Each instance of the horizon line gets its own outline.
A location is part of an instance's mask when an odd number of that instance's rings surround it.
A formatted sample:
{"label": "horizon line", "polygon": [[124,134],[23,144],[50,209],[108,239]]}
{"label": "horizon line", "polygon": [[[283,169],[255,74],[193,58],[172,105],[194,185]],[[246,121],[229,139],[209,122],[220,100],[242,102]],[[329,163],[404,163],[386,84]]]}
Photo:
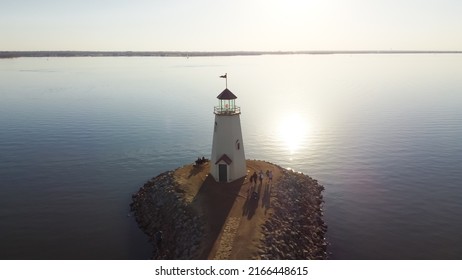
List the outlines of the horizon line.
{"label": "horizon line", "polygon": [[170,56],[174,57],[205,56],[242,56],[246,55],[250,56],[255,55],[281,55],[314,54],[427,54],[462,54],[462,50],[311,50],[289,51],[89,51],[63,50],[45,51],[41,51],[0,51],[0,58],[31,57],[74,57],[97,56]]}

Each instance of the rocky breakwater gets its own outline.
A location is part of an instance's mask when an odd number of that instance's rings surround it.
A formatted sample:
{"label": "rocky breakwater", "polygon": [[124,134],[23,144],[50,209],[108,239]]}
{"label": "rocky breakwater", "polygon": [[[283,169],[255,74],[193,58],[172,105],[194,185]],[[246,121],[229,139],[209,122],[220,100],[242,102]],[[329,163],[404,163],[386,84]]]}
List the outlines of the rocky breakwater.
{"label": "rocky breakwater", "polygon": [[273,199],[272,205],[274,212],[266,221],[262,226],[263,239],[259,251],[261,259],[327,259],[327,243],[324,236],[327,230],[327,227],[323,220],[323,214],[322,209],[323,199],[322,192],[325,188],[316,181],[307,175],[284,169],[282,177],[272,191]]}
{"label": "rocky breakwater", "polygon": [[[163,173],[145,183],[133,197],[131,207],[139,227],[148,235],[152,245],[152,259],[327,259],[327,244],[324,238],[327,228],[323,220],[323,186],[309,176],[279,167],[271,163],[255,160],[247,160],[248,171],[273,170],[274,182],[270,183],[267,178],[256,186],[246,178],[226,185],[220,184],[207,176],[209,168],[207,163],[200,165],[186,165],[175,170]],[[162,242],[158,242],[159,232],[162,232]],[[256,187],[256,197],[250,190]]]}
{"label": "rocky breakwater", "polygon": [[[130,206],[132,211],[139,226],[149,237],[153,250],[152,259],[199,259],[201,236],[203,236],[204,226],[203,222],[200,217],[185,198],[180,187],[174,178],[172,170],[161,174],[153,178],[144,184],[137,193],[132,196],[133,201]],[[158,243],[159,232],[162,232],[162,241]]]}

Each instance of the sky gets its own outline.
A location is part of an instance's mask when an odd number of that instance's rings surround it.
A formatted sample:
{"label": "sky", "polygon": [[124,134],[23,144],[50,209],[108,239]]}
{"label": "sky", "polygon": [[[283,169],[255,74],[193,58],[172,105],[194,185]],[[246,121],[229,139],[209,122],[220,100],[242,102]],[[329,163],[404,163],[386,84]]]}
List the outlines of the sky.
{"label": "sky", "polygon": [[0,0],[0,50],[9,51],[59,50],[86,51],[284,51],[317,50],[462,50],[462,1],[458,0],[247,0],[39,0]]}

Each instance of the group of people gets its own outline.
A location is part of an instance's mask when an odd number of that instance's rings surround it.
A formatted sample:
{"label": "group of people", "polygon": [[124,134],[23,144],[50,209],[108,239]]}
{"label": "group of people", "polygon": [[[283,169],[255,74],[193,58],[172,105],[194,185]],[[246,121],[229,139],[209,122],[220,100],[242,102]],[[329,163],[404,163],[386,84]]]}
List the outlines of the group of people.
{"label": "group of people", "polygon": [[[262,184],[265,176],[262,170],[259,170],[261,171],[257,174],[255,170],[253,174],[250,178],[250,182],[254,184],[255,185],[257,184],[257,180],[259,180],[260,184]],[[273,174],[272,170],[267,170],[266,172],[266,176],[268,179],[268,183],[272,183],[273,175]]]}
{"label": "group of people", "polygon": [[209,160],[204,157],[200,158],[199,156],[198,158],[195,162],[195,163],[196,166],[200,165],[209,161]]}

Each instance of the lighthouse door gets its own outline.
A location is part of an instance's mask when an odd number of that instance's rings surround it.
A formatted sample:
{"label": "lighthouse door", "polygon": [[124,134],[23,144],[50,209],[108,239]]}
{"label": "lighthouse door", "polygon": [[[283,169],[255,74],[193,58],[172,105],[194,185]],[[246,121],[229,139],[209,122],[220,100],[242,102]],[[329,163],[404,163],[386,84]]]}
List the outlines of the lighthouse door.
{"label": "lighthouse door", "polygon": [[225,164],[219,164],[219,181],[222,182],[227,182],[227,165]]}

